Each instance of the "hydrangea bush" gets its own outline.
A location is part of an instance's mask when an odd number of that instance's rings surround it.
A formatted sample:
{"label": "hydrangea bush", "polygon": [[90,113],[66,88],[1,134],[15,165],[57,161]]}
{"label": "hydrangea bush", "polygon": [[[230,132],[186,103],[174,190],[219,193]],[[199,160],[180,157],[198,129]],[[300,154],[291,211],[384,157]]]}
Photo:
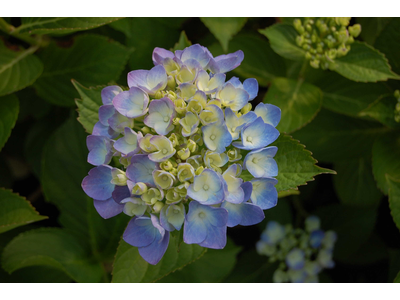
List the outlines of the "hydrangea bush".
{"label": "hydrangea bush", "polygon": [[236,76],[227,80],[225,73],[239,66],[245,56],[242,51],[215,57],[203,46],[197,44],[174,52],[155,47],[152,57],[155,66],[150,70],[135,70],[128,73],[128,91],[118,86],[108,86],[101,91],[103,105],[99,109],[99,122],[95,124],[92,134],[87,137],[88,162],[95,166],[83,180],[82,187],[88,196],[94,199],[94,206],[103,218],[110,218],[122,212],[132,217],[123,235],[124,241],[138,248],[140,255],[151,264],[157,264],[167,249],[171,232],[183,230],[183,241],[188,244],[198,244],[206,248],[222,249],[226,244],[227,227],[255,225],[264,219],[263,211],[277,205],[277,192],[275,187],[278,170],[274,157],[278,150],[275,146],[267,146],[278,138],[280,132],[275,128],[280,121],[281,111],[275,105],[259,103],[252,112],[251,102],[258,94],[257,79],[251,78],[241,82]]}
{"label": "hydrangea bush", "polygon": [[305,221],[305,229],[298,228],[294,229],[291,224],[282,225],[275,221],[269,221],[265,229],[256,245],[257,252],[261,255],[265,255],[269,257],[269,262],[280,262],[278,269],[273,273],[273,282],[291,282],[295,283],[308,282],[319,282],[318,275],[323,269],[332,268],[336,265],[332,259],[334,247],[338,235],[332,230],[324,232],[320,227],[320,219],[316,216],[308,216]]}

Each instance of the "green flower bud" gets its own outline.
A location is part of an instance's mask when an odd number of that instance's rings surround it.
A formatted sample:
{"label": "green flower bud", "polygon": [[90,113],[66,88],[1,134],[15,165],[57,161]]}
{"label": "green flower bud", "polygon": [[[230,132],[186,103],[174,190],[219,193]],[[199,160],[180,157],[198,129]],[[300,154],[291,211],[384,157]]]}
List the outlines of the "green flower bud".
{"label": "green flower bud", "polygon": [[293,25],[297,32],[301,34],[304,33],[305,30],[300,19],[296,19],[293,21]]}
{"label": "green flower bud", "polygon": [[204,170],[204,168],[205,167],[201,166],[197,168],[195,172],[196,175],[200,175]]}
{"label": "green flower bud", "polygon": [[198,146],[202,146],[204,142],[203,141],[201,134],[197,133],[193,135],[192,134],[191,138]]}
{"label": "green flower bud", "polygon": [[150,205],[154,205],[157,201],[161,201],[162,200],[164,195],[163,194],[162,190],[160,190],[157,188],[149,188],[147,192],[141,195],[141,199],[147,204]]}
{"label": "green flower bud", "polygon": [[171,173],[161,170],[156,170],[154,171],[153,172],[153,178],[155,183],[158,187],[162,189],[166,189],[170,188],[173,184],[175,180],[175,178]]}
{"label": "green flower bud", "polygon": [[137,182],[139,183],[136,183],[132,189],[132,191],[131,191],[133,195],[141,195],[147,192],[148,189],[147,188],[146,184],[142,182]]}
{"label": "green flower bud", "polygon": [[190,111],[194,113],[198,114],[202,111],[203,107],[200,102],[200,101],[196,99],[192,99],[189,103],[187,107],[187,111]]}
{"label": "green flower bud", "polygon": [[178,165],[177,172],[177,177],[180,182],[190,181],[194,178],[195,174],[195,170],[194,170],[193,166],[188,163],[182,163]]}
{"label": "green flower bud", "polygon": [[306,52],[305,58],[308,60],[311,60],[312,58],[312,54],[310,52]]}
{"label": "green flower bud", "polygon": [[352,37],[356,38],[360,35],[361,31],[361,29],[362,29],[360,24],[356,24],[347,28],[349,32]]}
{"label": "green flower bud", "polygon": [[[174,77],[170,75],[167,78],[167,85],[168,89],[173,90],[175,90],[176,86],[176,82]],[[171,97],[169,97],[172,101],[175,99],[171,99]]]}
{"label": "green flower bud", "polygon": [[174,118],[173,119],[173,125],[178,126],[179,124],[180,118],[176,117]]}
{"label": "green flower bud", "polygon": [[180,150],[177,153],[178,157],[182,160],[186,160],[190,155],[190,150],[188,148],[184,148]]}
{"label": "green flower bud", "polygon": [[241,112],[243,115],[249,113],[247,112],[251,111],[252,107],[252,104],[251,103],[247,103],[241,110]]}
{"label": "green flower bud", "polygon": [[345,26],[347,27],[349,25],[350,21],[351,18],[349,17],[336,17],[334,18],[337,25]]}
{"label": "green flower bud", "polygon": [[167,190],[166,195],[166,204],[170,204],[179,202],[181,201],[183,197],[176,191],[176,188],[171,188]]}
{"label": "green flower bud", "polygon": [[185,114],[187,110],[186,109],[187,104],[186,103],[183,98],[177,98],[175,101],[174,99],[175,109],[178,114]]}
{"label": "green flower bud", "polygon": [[395,107],[395,110],[398,112],[400,112],[400,103],[397,103]]}
{"label": "green flower bud", "polygon": [[127,178],[125,172],[119,169],[115,168],[113,168],[111,172],[112,174],[112,178],[111,183],[120,186],[126,186],[127,180]]}
{"label": "green flower bud", "polygon": [[316,60],[311,60],[310,62],[310,66],[316,69],[320,68],[319,67],[320,61],[315,59]]}
{"label": "green flower bud", "polygon": [[148,207],[144,201],[143,201],[139,198],[132,197],[130,198],[124,199],[124,200],[120,202],[125,204],[124,205],[123,211],[126,215],[131,216],[139,216],[143,215],[146,211]]}
{"label": "green flower bud", "polygon": [[197,149],[197,145],[193,140],[189,139],[187,143],[187,148],[191,151],[189,152],[194,153]]}
{"label": "green flower bud", "polygon": [[173,169],[173,166],[170,160],[165,161],[160,163],[160,168],[163,170],[168,172],[169,171]]}
{"label": "green flower bud", "polygon": [[202,156],[200,155],[197,155],[189,157],[186,161],[188,163],[195,169],[196,169],[200,166],[202,165]]}
{"label": "green flower bud", "polygon": [[234,162],[240,160],[242,157],[241,153],[240,155],[240,150],[236,148],[234,148],[232,149],[227,151],[227,155],[229,160],[229,162]]}
{"label": "green flower bud", "polygon": [[144,151],[149,153],[157,151],[157,148],[153,145],[150,143],[150,139],[154,136],[151,134],[146,134],[144,137],[139,140],[139,147]]}
{"label": "green flower bud", "polygon": [[394,95],[395,98],[399,99],[400,97],[400,91],[399,90],[395,90]]}
{"label": "green flower bud", "polygon": [[163,98],[163,93],[161,91],[157,91],[154,96],[155,99],[159,99]]}
{"label": "green flower bud", "polygon": [[330,60],[334,60],[335,59],[337,54],[337,50],[335,49],[330,49],[327,54],[327,55]]}
{"label": "green flower bud", "polygon": [[150,133],[150,128],[146,126],[145,126],[141,128],[141,132],[144,134],[146,134]]}
{"label": "green flower bud", "polygon": [[296,38],[296,43],[300,48],[304,43],[305,41],[303,36],[302,35],[298,35]]}
{"label": "green flower bud", "polygon": [[165,204],[162,202],[156,202],[153,206],[153,210],[155,213],[159,213]]}

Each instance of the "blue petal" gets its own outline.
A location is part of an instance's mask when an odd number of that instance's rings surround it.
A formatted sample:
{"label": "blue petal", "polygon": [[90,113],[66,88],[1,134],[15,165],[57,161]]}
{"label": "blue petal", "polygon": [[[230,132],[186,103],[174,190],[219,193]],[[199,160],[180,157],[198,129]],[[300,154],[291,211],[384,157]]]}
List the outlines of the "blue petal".
{"label": "blue petal", "polygon": [[217,227],[209,225],[207,228],[207,236],[205,240],[199,244],[200,246],[215,249],[222,249],[225,247],[227,239],[227,233],[226,235],[227,227],[225,226],[221,227]]}
{"label": "blue petal", "polygon": [[144,247],[149,245],[155,241],[158,231],[154,226],[150,218],[146,217],[133,217],[130,221],[123,235],[123,240],[133,246],[140,247]]}
{"label": "blue petal", "polygon": [[191,201],[189,204],[189,210],[185,218],[184,225],[184,230],[183,239],[186,244],[198,244],[204,241],[207,235],[207,228],[205,223],[198,215],[202,210],[202,206],[196,201]]}
{"label": "blue petal", "polygon": [[216,63],[218,67],[218,71],[221,73],[225,73],[230,71],[234,69],[238,66],[240,65],[244,58],[244,54],[243,51],[239,50],[235,52],[225,55],[221,55],[214,58],[214,60]]}
{"label": "blue petal", "polygon": [[257,205],[264,210],[276,206],[278,197],[277,191],[275,187],[277,180],[273,178],[261,178],[257,179],[250,180],[253,185],[253,190],[251,196],[251,202]]}
{"label": "blue petal", "polygon": [[264,122],[270,124],[275,127],[277,126],[281,118],[281,109],[278,107],[274,105],[270,104],[259,103],[256,107],[254,111],[257,115],[262,117]]}
{"label": "blue petal", "polygon": [[244,194],[244,202],[248,201],[250,199],[253,188],[252,184],[249,180],[248,182],[243,182],[241,186],[242,190],[243,188]]}
{"label": "blue petal", "polygon": [[130,191],[128,187],[129,186],[115,186],[114,190],[112,193],[112,197],[116,203],[120,203],[123,199],[129,198],[131,195]]}
{"label": "blue petal", "polygon": [[100,136],[104,136],[109,138],[112,139],[116,138],[119,134],[120,133],[115,132],[112,128],[107,125],[103,125],[99,120],[94,126],[92,131],[92,135]]}
{"label": "blue petal", "polygon": [[112,193],[114,189],[115,185],[111,184],[112,176],[111,172],[112,168],[106,165],[102,165],[91,169],[88,176],[85,177],[82,182],[82,187],[86,194],[90,197],[96,200],[106,200],[112,197]]}
{"label": "blue petal", "polygon": [[319,248],[321,245],[323,239],[325,235],[324,231],[320,230],[315,230],[311,232],[310,237],[310,244],[312,248]]}
{"label": "blue petal", "polygon": [[112,156],[112,151],[110,139],[106,137],[102,136],[89,135],[86,140],[87,146],[89,150],[88,159],[87,161],[91,164],[96,166],[104,164],[108,164],[111,160]]}
{"label": "blue petal", "polygon": [[243,83],[243,87],[249,95],[249,101],[253,100],[257,95],[258,93],[259,88],[257,80],[253,78],[248,78],[250,79],[246,79]]}
{"label": "blue petal", "polygon": [[154,162],[150,160],[146,154],[137,154],[132,156],[131,160],[131,164],[127,168],[126,175],[129,179],[135,183],[142,182],[155,188],[155,183],[152,174],[153,170],[159,170],[159,164]]}
{"label": "blue petal", "polygon": [[288,267],[293,270],[299,270],[303,268],[305,264],[305,255],[304,251],[298,248],[294,248],[288,253],[285,260]]}
{"label": "blue petal", "polygon": [[109,126],[108,119],[112,117],[115,112],[115,109],[113,105],[112,104],[110,105],[104,105],[100,106],[98,111],[99,119],[99,120],[103,125],[108,126]]}
{"label": "blue petal", "polygon": [[264,218],[264,213],[262,209],[256,205],[249,203],[245,202],[240,204],[233,204],[228,202],[224,202],[221,207],[225,208],[228,212],[228,220],[227,227],[233,227],[239,225],[248,226],[260,223]]}
{"label": "blue petal", "polygon": [[[244,169],[247,169],[255,178],[266,177],[272,177],[278,175],[278,167],[276,162],[273,158],[277,152],[278,148],[274,146],[264,148],[252,151],[247,154],[245,158],[243,163]],[[253,162],[254,158],[257,160]]]}
{"label": "blue petal", "polygon": [[153,265],[156,265],[162,258],[166,251],[168,247],[170,234],[167,232],[163,235],[165,236],[158,235],[154,242],[147,246],[138,249],[139,253],[142,257],[145,260],[149,263]]}
{"label": "blue petal", "polygon": [[121,205],[115,202],[113,198],[108,199],[100,201],[98,200],[94,200],[94,206],[100,216],[106,219],[113,217],[117,215],[123,211],[124,205]]}

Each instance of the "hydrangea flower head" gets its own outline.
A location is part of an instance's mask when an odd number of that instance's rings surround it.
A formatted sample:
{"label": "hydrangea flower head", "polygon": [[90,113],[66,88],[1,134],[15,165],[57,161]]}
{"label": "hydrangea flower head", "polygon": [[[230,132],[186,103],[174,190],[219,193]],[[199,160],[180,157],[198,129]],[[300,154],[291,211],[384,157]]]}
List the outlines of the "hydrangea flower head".
{"label": "hydrangea flower head", "polygon": [[[182,230],[184,242],[214,249],[225,248],[227,227],[255,225],[264,219],[264,210],[277,205],[276,178],[278,170],[274,157],[278,149],[268,145],[276,140],[280,133],[275,128],[280,119],[280,109],[274,105],[260,103],[253,112],[251,102],[258,95],[258,84],[255,78],[246,79],[243,83],[236,77],[227,80],[227,72],[239,66],[244,58],[242,51],[215,57],[203,46],[197,44],[175,52],[155,47],[152,57],[155,66],[150,70],[135,70],[128,73],[128,90],[115,86],[103,88],[102,95],[103,104],[99,109],[99,122],[95,125],[92,135],[87,137],[88,162],[95,166],[83,180],[82,187],[88,196],[94,199],[94,206],[102,217],[107,218],[123,213],[132,217],[122,237],[126,242],[138,248],[141,256],[150,264],[157,264],[163,256],[169,244],[170,232]],[[324,262],[326,255],[319,258]]]}
{"label": "hydrangea flower head", "polygon": [[324,268],[333,268],[335,264],[333,260],[333,250],[337,237],[336,233],[332,231],[324,231],[320,229],[320,219],[316,216],[309,216],[305,221],[305,230],[298,228],[294,230],[290,224],[284,226],[274,221],[268,222],[267,226],[256,245],[257,253],[268,256],[271,262],[277,261],[281,262],[278,268],[274,273],[273,278],[273,282],[291,282],[295,283],[310,282],[318,282],[318,275]]}

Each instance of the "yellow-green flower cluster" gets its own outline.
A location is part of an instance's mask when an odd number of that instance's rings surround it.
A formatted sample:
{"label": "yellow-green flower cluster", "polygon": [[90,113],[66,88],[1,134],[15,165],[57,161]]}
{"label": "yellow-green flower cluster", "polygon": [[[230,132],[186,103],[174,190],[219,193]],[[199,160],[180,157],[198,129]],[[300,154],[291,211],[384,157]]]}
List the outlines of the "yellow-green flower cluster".
{"label": "yellow-green flower cluster", "polygon": [[294,19],[293,26],[299,34],[296,38],[297,45],[306,51],[306,59],[310,61],[310,65],[314,68],[321,68],[325,70],[332,66],[335,59],[344,56],[350,51],[351,47],[350,45],[354,42],[354,38],[358,37],[361,32],[361,24],[356,24],[350,27],[349,25],[351,17],[325,17],[313,18]]}

